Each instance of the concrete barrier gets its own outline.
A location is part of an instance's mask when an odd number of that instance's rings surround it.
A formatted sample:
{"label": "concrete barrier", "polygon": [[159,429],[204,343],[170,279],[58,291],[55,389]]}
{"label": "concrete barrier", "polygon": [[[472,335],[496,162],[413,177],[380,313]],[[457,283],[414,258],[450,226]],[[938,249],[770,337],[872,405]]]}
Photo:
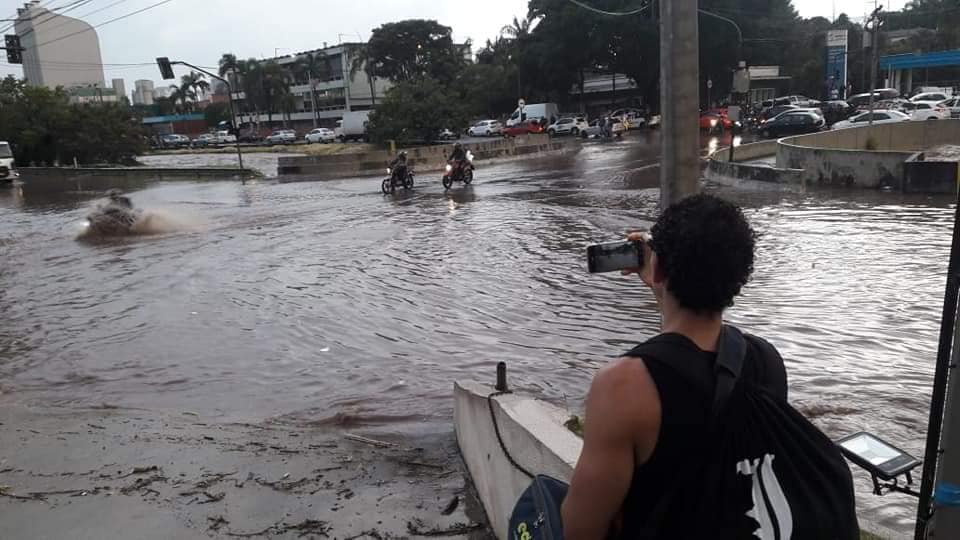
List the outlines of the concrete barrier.
{"label": "concrete barrier", "polygon": [[166,168],[144,167],[83,167],[79,168],[63,167],[25,167],[17,169],[24,181],[28,181],[32,178],[63,178],[67,179],[82,177],[106,177],[115,178],[120,177],[152,179],[194,179],[198,178],[213,179],[224,179],[247,178],[262,176],[258,171],[251,169],[223,168]]}
{"label": "concrete barrier", "polygon": [[783,169],[774,167],[767,164],[745,163],[747,161],[774,156],[777,151],[778,143],[775,139],[742,145],[735,148],[734,156],[735,162],[729,162],[729,147],[720,149],[714,152],[708,157],[707,164],[704,174],[707,180],[726,185],[734,185],[741,182],[750,181],[778,184],[798,184],[802,182],[802,171],[793,169]]}
{"label": "concrete barrier", "polygon": [[[385,168],[396,156],[385,149],[370,152],[333,155],[280,157],[278,164],[278,173],[282,176],[303,175],[318,179],[337,179],[347,177],[385,175]],[[541,157],[563,153],[574,149],[575,142],[552,139],[546,135],[528,135],[506,139],[499,138],[465,145],[474,155],[477,162],[495,162],[513,159],[526,159],[534,156]],[[415,170],[419,172],[438,171],[443,170],[447,162],[447,157],[453,150],[453,144],[446,144],[404,149]]]}
{"label": "concrete barrier", "polygon": [[802,181],[806,183],[833,186],[870,188],[891,187],[902,188],[904,175],[904,162],[917,152],[939,145],[960,144],[960,120],[939,120],[919,122],[906,122],[851,128],[785,138],[778,142],[776,167],[783,169],[803,169]]}
{"label": "concrete barrier", "polygon": [[[458,444],[490,523],[499,540],[510,540],[508,533],[509,517],[518,498],[532,481],[511,464],[501,448],[491,414],[489,396],[496,391],[493,387],[474,382],[456,382],[454,388],[454,404],[455,428]],[[504,444],[515,460],[526,469],[537,474],[546,474],[568,482],[582,448],[582,440],[563,425],[569,418],[569,412],[539,400],[516,394],[506,394],[492,398],[493,413]]]}

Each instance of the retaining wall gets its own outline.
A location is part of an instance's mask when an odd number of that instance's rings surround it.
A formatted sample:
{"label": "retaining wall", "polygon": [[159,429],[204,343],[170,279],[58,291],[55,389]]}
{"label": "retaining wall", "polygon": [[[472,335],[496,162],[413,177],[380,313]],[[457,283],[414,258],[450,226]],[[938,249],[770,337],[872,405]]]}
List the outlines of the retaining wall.
{"label": "retaining wall", "polygon": [[[509,517],[516,502],[531,480],[511,465],[498,442],[487,397],[495,391],[493,387],[474,382],[457,382],[454,386],[454,405],[455,427],[458,444],[490,523],[499,540],[512,540],[508,534]],[[528,470],[538,474],[546,474],[568,482],[582,448],[582,440],[562,425],[570,417],[567,411],[535,399],[515,394],[506,394],[492,398],[493,410],[504,444],[516,461]]]}
{"label": "retaining wall", "polygon": [[729,162],[729,147],[720,149],[709,156],[704,175],[708,180],[722,184],[734,184],[746,181],[752,181],[779,184],[799,184],[802,180],[801,175],[803,171],[777,168],[766,164],[744,163],[744,161],[754,160],[775,155],[777,151],[778,141],[772,140],[745,144],[735,148],[734,155],[735,162]]}
{"label": "retaining wall", "polygon": [[[278,164],[278,174],[283,175],[308,175],[317,179],[335,179],[349,177],[383,175],[388,163],[397,156],[387,150],[377,150],[371,152],[318,156],[303,156],[281,157]],[[506,139],[499,138],[477,143],[470,143],[465,145],[474,155],[477,162],[544,156],[562,153],[570,150],[573,143],[552,139],[548,136],[536,134]],[[453,144],[446,144],[404,149],[415,170],[419,172],[438,171],[443,170],[447,162],[447,157],[453,150]]]}
{"label": "retaining wall", "polygon": [[115,178],[120,177],[154,179],[181,179],[188,178],[223,179],[246,178],[261,176],[257,171],[250,169],[224,168],[165,168],[143,167],[106,167],[100,168],[90,167],[86,168],[54,167],[25,167],[16,169],[24,181],[28,181],[32,178],[66,178],[89,177],[106,177]]}
{"label": "retaining wall", "polygon": [[806,183],[833,186],[874,188],[885,187],[902,187],[904,175],[904,162],[917,152],[935,146],[960,143],[960,120],[919,121],[844,129],[780,139],[777,151],[777,167],[784,169],[803,169],[802,181]]}

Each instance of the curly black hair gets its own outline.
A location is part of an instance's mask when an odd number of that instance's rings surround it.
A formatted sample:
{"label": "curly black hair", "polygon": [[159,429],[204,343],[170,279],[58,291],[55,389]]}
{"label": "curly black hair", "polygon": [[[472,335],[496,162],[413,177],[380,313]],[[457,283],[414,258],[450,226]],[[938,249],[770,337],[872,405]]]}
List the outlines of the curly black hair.
{"label": "curly black hair", "polygon": [[734,299],[748,281],[753,271],[755,239],[756,235],[739,207],[715,196],[699,194],[684,199],[666,209],[661,215],[652,229],[651,249],[656,253],[662,270],[666,276],[667,289],[676,299],[680,306],[700,314],[718,313],[734,305]]}

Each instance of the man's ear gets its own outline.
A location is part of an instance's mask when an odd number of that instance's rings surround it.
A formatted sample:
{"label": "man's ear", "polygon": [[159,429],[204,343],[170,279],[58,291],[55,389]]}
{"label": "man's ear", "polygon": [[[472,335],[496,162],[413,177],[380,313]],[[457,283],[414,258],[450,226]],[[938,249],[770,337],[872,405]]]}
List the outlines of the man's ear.
{"label": "man's ear", "polygon": [[654,284],[660,285],[664,284],[667,278],[666,274],[663,268],[659,258],[654,251],[651,258],[651,263],[653,267],[653,280]]}

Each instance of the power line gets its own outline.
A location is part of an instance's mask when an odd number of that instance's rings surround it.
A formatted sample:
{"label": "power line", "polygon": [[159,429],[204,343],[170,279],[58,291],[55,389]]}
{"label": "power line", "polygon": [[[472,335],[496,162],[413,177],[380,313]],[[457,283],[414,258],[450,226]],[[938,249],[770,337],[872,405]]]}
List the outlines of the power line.
{"label": "power line", "polygon": [[[87,13],[77,16],[78,20],[104,11],[108,9],[123,3],[130,1],[131,0],[119,0],[103,7]],[[53,30],[65,26],[71,22],[69,21],[47,28],[47,30]]]}
{"label": "power line", "polygon": [[568,0],[572,3],[582,8],[600,15],[611,16],[629,16],[636,15],[650,8],[650,2],[648,1],[643,5],[635,10],[623,12],[612,12],[593,7],[578,0]]}
{"label": "power line", "polygon": [[30,29],[18,36],[22,38],[35,32],[37,27],[57,18],[63,14],[83,6],[91,2],[93,0],[76,0],[76,1],[63,7],[50,10],[50,16],[45,19],[36,22],[32,24]]}
{"label": "power line", "polygon": [[76,32],[74,32],[46,42],[38,44],[34,47],[39,47],[54,43],[95,29],[133,16],[166,4],[171,2],[174,0],[165,0],[151,5],[141,9],[115,18]]}
{"label": "power line", "polygon": [[[76,0],[71,4],[66,4],[58,8],[50,8],[42,4],[49,3],[51,0],[46,0],[33,7],[38,8],[45,8],[49,12],[61,10],[70,6],[70,5],[82,2],[88,2],[92,0]],[[8,31],[15,26],[17,21],[32,21],[34,18],[28,18],[20,19],[19,16],[20,15],[19,11],[10,17],[15,20],[0,30],[0,33]],[[45,14],[41,14],[37,16],[38,19]]]}

